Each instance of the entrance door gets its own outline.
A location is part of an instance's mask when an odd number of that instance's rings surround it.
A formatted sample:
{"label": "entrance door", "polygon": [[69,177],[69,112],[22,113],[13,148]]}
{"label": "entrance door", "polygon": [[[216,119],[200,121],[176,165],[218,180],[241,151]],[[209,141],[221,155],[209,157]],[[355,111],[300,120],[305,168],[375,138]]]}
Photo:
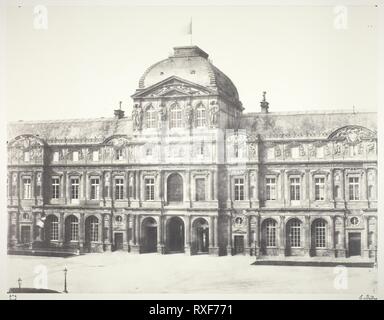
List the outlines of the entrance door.
{"label": "entrance door", "polygon": [[361,254],[361,233],[349,233],[349,247],[348,245],[349,252],[349,256],[360,256]]}
{"label": "entrance door", "polygon": [[21,226],[21,243],[25,243],[23,244],[30,243],[31,241],[31,230],[30,226]]}
{"label": "entrance door", "polygon": [[174,217],[169,220],[168,224],[167,233],[167,237],[168,251],[171,252],[184,252],[184,225],[183,221],[179,218],[178,217]]}
{"label": "entrance door", "polygon": [[144,248],[144,252],[149,253],[153,252],[157,252],[157,227],[151,226],[146,226],[145,235],[145,241]]}
{"label": "entrance door", "polygon": [[236,235],[234,237],[234,254],[240,254],[244,253],[244,236]]}
{"label": "entrance door", "polygon": [[208,253],[209,234],[209,232],[208,228],[204,227],[197,227],[197,252],[200,253]]}
{"label": "entrance door", "polygon": [[115,233],[114,236],[114,241],[115,239],[114,244],[115,250],[123,250],[123,233],[119,232],[120,233]]}

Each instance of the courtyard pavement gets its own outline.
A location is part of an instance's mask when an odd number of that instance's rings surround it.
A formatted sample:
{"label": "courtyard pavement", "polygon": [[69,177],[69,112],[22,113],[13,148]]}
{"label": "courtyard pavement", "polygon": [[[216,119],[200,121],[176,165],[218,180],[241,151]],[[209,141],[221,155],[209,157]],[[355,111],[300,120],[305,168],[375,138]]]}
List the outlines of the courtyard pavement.
{"label": "courtyard pavement", "polygon": [[48,288],[59,291],[63,291],[64,276],[63,268],[67,268],[68,289],[69,293],[77,293],[160,294],[164,293],[171,294],[286,294],[353,294],[357,297],[361,294],[375,294],[377,283],[377,268],[348,268],[343,270],[332,267],[278,266],[259,266],[251,265],[254,261],[254,257],[244,256],[231,256],[217,257],[204,255],[190,256],[182,254],[163,255],[153,254],[134,255],[123,252],[107,252],[102,254],[90,254],[65,258],[26,256],[7,256],[7,282],[8,288],[18,286],[18,278],[22,278],[22,287],[32,287],[43,276],[41,272],[46,268],[47,274]]}

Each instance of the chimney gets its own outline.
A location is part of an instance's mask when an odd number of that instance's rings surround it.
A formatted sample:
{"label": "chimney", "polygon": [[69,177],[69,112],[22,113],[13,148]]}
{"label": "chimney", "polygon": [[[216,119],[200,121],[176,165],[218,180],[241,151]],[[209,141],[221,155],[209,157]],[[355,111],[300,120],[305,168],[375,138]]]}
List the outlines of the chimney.
{"label": "chimney", "polygon": [[263,94],[263,99],[260,103],[261,109],[261,113],[268,113],[269,105],[269,104],[266,100],[266,91],[264,91]]}
{"label": "chimney", "polygon": [[124,118],[124,112],[121,108],[122,101],[119,101],[119,109],[114,110],[114,115],[115,119],[119,119]]}

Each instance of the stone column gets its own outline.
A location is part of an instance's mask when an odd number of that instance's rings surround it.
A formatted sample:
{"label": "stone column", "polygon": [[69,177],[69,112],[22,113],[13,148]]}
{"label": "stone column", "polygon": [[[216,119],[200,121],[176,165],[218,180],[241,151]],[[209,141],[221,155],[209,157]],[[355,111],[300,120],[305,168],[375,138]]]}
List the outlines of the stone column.
{"label": "stone column", "polygon": [[310,256],[311,242],[311,231],[310,216],[308,215],[306,216],[305,217],[305,222],[304,227],[305,233],[304,244],[304,254],[308,256]]}
{"label": "stone column", "polygon": [[365,167],[364,170],[362,173],[362,200],[368,201],[368,177],[367,170]]}
{"label": "stone column", "polygon": [[79,244],[79,248],[81,253],[85,252],[84,244],[85,242],[85,215],[84,213],[80,213],[80,223]]}
{"label": "stone column", "polygon": [[328,199],[326,199],[334,204],[335,203],[334,190],[334,169],[331,169],[329,174],[328,177],[328,187],[327,185],[328,190],[327,195]]}
{"label": "stone column", "polygon": [[217,168],[215,171],[214,169],[213,190],[213,194],[214,200],[218,200],[218,173]]}
{"label": "stone column", "polygon": [[160,215],[158,220],[157,235],[157,252],[161,254],[164,254],[164,245],[163,238],[164,240],[163,232],[164,228],[163,227],[163,217],[164,216]]}
{"label": "stone column", "polygon": [[62,246],[66,239],[65,238],[65,227],[64,212],[60,212],[59,225],[59,235],[58,242],[59,246]]}
{"label": "stone column", "polygon": [[134,244],[131,248],[131,252],[134,253],[140,253],[140,217],[137,213],[133,216],[134,220]]}
{"label": "stone column", "polygon": [[313,187],[312,189],[313,181],[313,177],[310,173],[310,171],[311,170],[307,169],[305,171],[305,182],[303,188],[304,186],[305,194],[305,200],[307,200],[308,207],[310,207],[311,198],[313,197]]}
{"label": "stone column", "polygon": [[281,256],[285,256],[286,243],[285,224],[285,216],[280,216],[279,236],[279,255]]}
{"label": "stone column", "polygon": [[227,218],[228,237],[227,248],[227,255],[232,255],[232,219],[231,214],[229,211]]}
{"label": "stone column", "polygon": [[332,257],[336,257],[335,246],[335,216],[331,216],[330,219],[329,232],[328,241],[328,245],[330,250],[330,254]]}
{"label": "stone column", "polygon": [[361,237],[362,245],[361,252],[363,257],[368,258],[369,256],[368,237],[368,231],[369,227],[368,220],[369,222],[368,216],[365,215],[361,218],[363,218],[364,228],[362,231],[362,239]]}
{"label": "stone column", "polygon": [[214,218],[212,215],[209,220],[209,254],[214,254]]}
{"label": "stone column", "polygon": [[284,169],[280,171],[281,187],[281,196],[283,201],[283,206],[286,207],[289,200],[288,195],[286,191],[286,186],[287,182],[286,181],[286,176],[285,171]]}
{"label": "stone column", "polygon": [[185,247],[184,252],[187,254],[191,254],[191,250],[190,235],[191,231],[190,230],[190,222],[191,216],[186,216],[185,222]]}
{"label": "stone column", "polygon": [[214,218],[213,222],[214,228],[214,250],[213,254],[218,255],[219,253],[219,240],[218,235],[219,231],[218,220],[218,216],[214,216],[213,218]]}

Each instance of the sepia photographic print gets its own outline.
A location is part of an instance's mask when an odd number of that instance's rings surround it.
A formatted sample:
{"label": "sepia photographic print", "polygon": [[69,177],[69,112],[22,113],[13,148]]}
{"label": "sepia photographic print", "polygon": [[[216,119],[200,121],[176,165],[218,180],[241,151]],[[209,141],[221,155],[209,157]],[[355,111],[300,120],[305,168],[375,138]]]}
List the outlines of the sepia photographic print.
{"label": "sepia photographic print", "polygon": [[[175,2],[14,0],[5,2],[2,8],[2,105],[2,208],[1,223],[2,299],[223,299],[343,299],[366,300],[384,298],[380,278],[383,232],[379,216],[380,204],[379,134],[380,76],[381,3],[373,1],[239,1]],[[154,305],[148,314],[172,314],[178,318],[185,310]],[[221,314],[232,313],[231,306],[226,305]]]}

